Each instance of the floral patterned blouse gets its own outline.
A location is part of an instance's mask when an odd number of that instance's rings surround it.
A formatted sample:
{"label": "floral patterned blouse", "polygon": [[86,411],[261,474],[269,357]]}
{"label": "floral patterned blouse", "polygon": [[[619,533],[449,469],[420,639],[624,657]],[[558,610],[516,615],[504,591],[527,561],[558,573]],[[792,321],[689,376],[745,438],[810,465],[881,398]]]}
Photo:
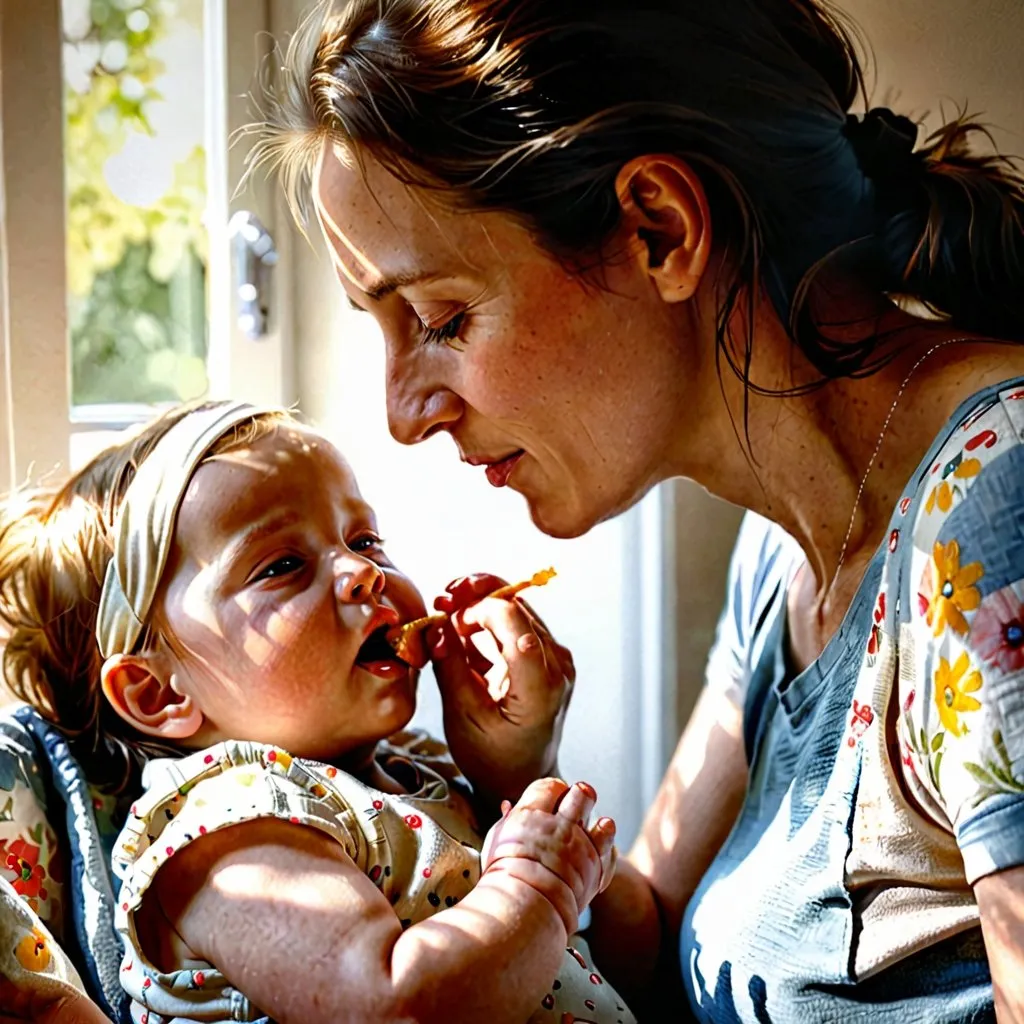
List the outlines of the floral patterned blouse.
{"label": "floral patterned blouse", "polygon": [[708,668],[708,686],[730,690],[742,704],[750,776],[748,794],[736,826],[690,902],[681,938],[682,970],[699,1020],[801,1021],[825,1019],[928,1022],[994,1020],[990,979],[972,886],[981,876],[1024,864],[1024,380],[989,388],[964,403],[941,433],[909,482],[843,624],[814,664],[795,676],[786,666],[786,589],[803,556],[791,538],[763,519],[747,516],[734,555],[727,600]]}

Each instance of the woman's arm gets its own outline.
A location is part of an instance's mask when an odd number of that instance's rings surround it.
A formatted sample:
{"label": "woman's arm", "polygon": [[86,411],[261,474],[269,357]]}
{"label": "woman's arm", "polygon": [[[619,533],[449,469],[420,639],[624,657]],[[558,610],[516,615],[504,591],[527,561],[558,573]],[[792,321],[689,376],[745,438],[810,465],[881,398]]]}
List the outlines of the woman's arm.
{"label": "woman's arm", "polygon": [[710,685],[701,695],[638,838],[626,862],[621,864],[611,886],[592,904],[592,926],[586,934],[595,959],[619,991],[641,1016],[643,994],[650,991],[661,959],[673,975],[678,969],[678,935],[687,903],[735,822],[746,790],[747,768],[741,726],[742,712],[722,689]]}
{"label": "woman's arm", "polygon": [[999,1024],[1024,1024],[1024,867],[1019,867],[982,877],[975,883],[974,890],[980,912],[983,936],[992,977],[996,1013]]}
{"label": "woman's arm", "polygon": [[604,865],[610,858],[613,834],[597,840],[575,824],[575,818],[545,811],[542,805],[561,796],[567,787],[549,780],[535,784],[502,824],[497,846],[514,849],[486,870],[477,886],[457,905],[403,931],[392,907],[336,841],[315,830],[274,819],[259,819],[215,831],[180,849],[158,872],[149,896],[195,957],[211,962],[256,1005],[282,1024],[343,1024],[347,1022],[478,1022],[522,1024],[537,1007],[557,973],[578,910],[596,891]]}

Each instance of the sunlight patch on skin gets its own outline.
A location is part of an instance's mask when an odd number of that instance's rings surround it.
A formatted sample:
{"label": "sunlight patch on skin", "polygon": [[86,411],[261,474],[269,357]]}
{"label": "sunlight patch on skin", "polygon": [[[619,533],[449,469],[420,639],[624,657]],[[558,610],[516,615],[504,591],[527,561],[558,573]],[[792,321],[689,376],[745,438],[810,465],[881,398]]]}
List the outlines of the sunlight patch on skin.
{"label": "sunlight patch on skin", "polygon": [[219,623],[216,618],[210,601],[201,582],[202,573],[198,573],[186,588],[181,605],[183,614],[210,632],[215,637],[220,640],[224,640],[224,635]]}
{"label": "sunlight patch on skin", "polygon": [[272,640],[255,629],[251,627],[246,631],[246,636],[242,646],[243,651],[254,665],[261,666],[271,659],[278,648]]}
{"label": "sunlight patch on skin", "polygon": [[[378,268],[361,252],[355,247],[318,200],[314,204],[319,223],[325,236],[335,238],[347,252],[351,253],[365,277],[363,281],[350,271],[341,259],[336,246],[328,246],[330,257],[337,273],[361,291],[365,291],[365,279],[373,280],[382,276]],[[314,178],[313,187],[314,195],[320,196],[320,172],[321,162],[318,166]]]}
{"label": "sunlight patch on skin", "polygon": [[287,615],[275,610],[266,621],[264,636],[279,647],[283,647],[290,643],[296,631],[295,625]]}
{"label": "sunlight patch on skin", "polygon": [[276,466],[265,459],[256,460],[252,457],[252,453],[243,449],[215,455],[210,457],[205,461],[204,465],[215,463],[226,463],[235,465],[257,473],[269,473],[276,472]]}
{"label": "sunlight patch on skin", "polygon": [[275,873],[262,866],[254,865],[234,865],[218,870],[214,885],[224,896],[249,898],[254,893],[277,890],[276,902],[280,905],[290,905],[304,909],[324,910],[324,890],[336,880],[331,875],[310,871],[303,872],[301,884],[294,878],[288,878],[287,897],[282,894],[280,885],[276,885]]}
{"label": "sunlight patch on skin", "polygon": [[[688,727],[700,732],[703,727],[707,738],[704,746],[691,750],[683,743],[688,756],[682,758],[678,750],[663,781],[658,803],[664,808],[679,808],[684,802],[688,791],[700,786],[699,775],[710,766],[708,762],[709,752],[713,741],[721,745],[720,731],[732,740],[742,742],[742,710],[728,691],[719,693],[706,690]],[[630,861],[646,876],[655,871],[664,851],[674,850],[681,840],[686,823],[684,818],[676,813],[662,812],[656,822],[648,822],[629,854]],[[710,729],[703,726],[706,719],[711,719]]]}

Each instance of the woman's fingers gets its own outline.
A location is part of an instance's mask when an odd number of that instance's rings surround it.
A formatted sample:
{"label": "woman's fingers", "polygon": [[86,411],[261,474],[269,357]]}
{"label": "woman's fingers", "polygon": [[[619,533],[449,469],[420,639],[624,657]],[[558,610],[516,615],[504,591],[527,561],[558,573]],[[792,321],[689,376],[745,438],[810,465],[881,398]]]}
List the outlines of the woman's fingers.
{"label": "woman's fingers", "polygon": [[529,617],[516,601],[486,598],[454,616],[455,629],[465,638],[485,629],[493,638],[503,661],[507,667],[509,682],[508,688],[515,688],[518,696],[528,703],[535,698],[548,698],[552,685],[561,685],[564,680],[562,670],[552,671],[553,665],[559,665],[553,650],[549,662],[549,649]]}
{"label": "woman's fingers", "polygon": [[456,579],[446,587],[446,593],[435,599],[434,606],[437,611],[453,614],[471,605],[506,585],[506,581],[494,575],[481,573]]}
{"label": "woman's fingers", "polygon": [[427,646],[433,663],[434,675],[445,705],[458,711],[472,720],[493,711],[494,703],[488,692],[481,673],[473,667],[473,660],[449,621],[429,628],[427,632]]}

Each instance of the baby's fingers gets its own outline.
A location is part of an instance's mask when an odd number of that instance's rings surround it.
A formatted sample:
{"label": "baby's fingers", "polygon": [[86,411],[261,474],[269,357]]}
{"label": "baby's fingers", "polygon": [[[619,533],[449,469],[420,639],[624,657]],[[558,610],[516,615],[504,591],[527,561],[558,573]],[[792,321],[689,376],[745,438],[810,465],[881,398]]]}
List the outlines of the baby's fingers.
{"label": "baby's fingers", "polygon": [[613,820],[607,817],[602,817],[591,827],[587,829],[587,833],[591,840],[600,858],[601,864],[601,879],[598,891],[603,892],[611,882],[614,877],[618,854],[615,844],[616,832],[616,826]]}
{"label": "baby's fingers", "polygon": [[579,825],[586,830],[597,798],[596,792],[587,782],[578,782],[569,788],[558,804],[557,813],[562,816]]}

